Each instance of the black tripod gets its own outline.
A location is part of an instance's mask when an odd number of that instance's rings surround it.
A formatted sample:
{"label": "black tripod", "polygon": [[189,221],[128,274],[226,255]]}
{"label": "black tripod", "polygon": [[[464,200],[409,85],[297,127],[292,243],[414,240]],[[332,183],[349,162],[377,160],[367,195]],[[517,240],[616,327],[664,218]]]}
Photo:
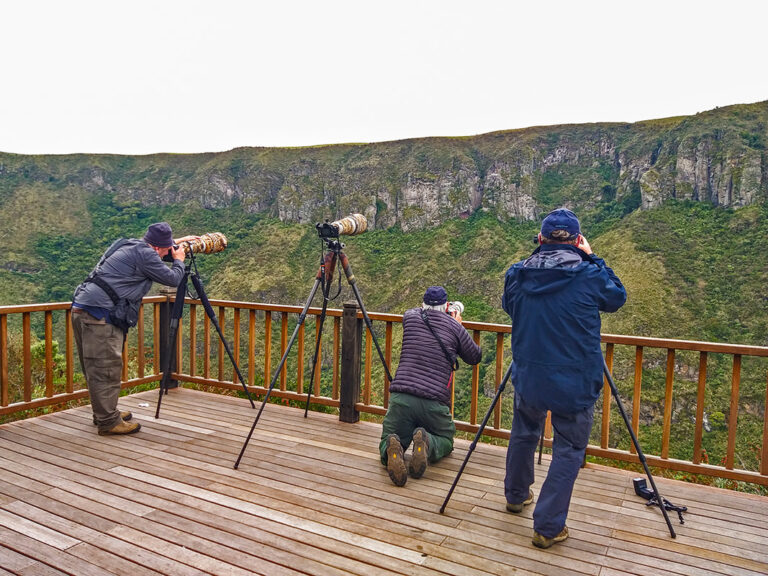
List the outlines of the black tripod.
{"label": "black tripod", "polygon": [[[654,481],[639,443],[630,423],[619,396],[618,391],[604,359],[603,360],[603,369],[620,412],[624,420],[639,458],[651,485],[655,499],[653,503],[659,506],[668,527],[671,537],[675,538],[676,534],[667,513],[666,502],[660,495]],[[466,456],[440,510],[443,513],[463,471],[485,427],[490,416],[504,389],[512,371],[512,364],[510,364],[505,376],[475,437],[469,448]]]}
{"label": "black tripod", "polygon": [[[388,381],[391,382],[392,377],[377,339],[370,319],[366,311],[356,284],[356,280],[351,270],[348,258],[343,251],[344,244],[340,243],[337,236],[326,236],[321,232],[321,239],[324,243],[324,250],[320,260],[320,266],[308,299],[299,317],[298,322],[272,378],[269,388],[234,466],[237,469],[257,424],[298,333],[305,320],[309,308],[319,287],[322,286],[323,302],[321,314],[318,321],[319,325],[305,409],[305,418],[307,416],[316,366],[320,348],[323,325],[326,317],[327,305],[329,298],[330,289],[337,260],[340,262],[347,280],[353,291],[367,327],[372,337],[386,374]],[[341,289],[341,279],[339,275],[339,294]],[[322,230],[319,224],[317,230]]]}
{"label": "black tripod", "polygon": [[185,267],[185,271],[177,290],[173,308],[171,314],[169,340],[165,356],[165,362],[162,368],[163,374],[160,384],[155,418],[159,418],[161,403],[163,395],[168,393],[168,382],[170,378],[172,357],[175,352],[179,323],[183,310],[189,280],[190,278],[198,297],[201,301],[208,317],[216,329],[240,380],[243,388],[254,410],[255,406],[247,387],[246,382],[241,373],[228,343],[225,339],[213,309],[204,290],[202,282],[198,274],[194,255],[191,251],[188,255],[189,260]]}

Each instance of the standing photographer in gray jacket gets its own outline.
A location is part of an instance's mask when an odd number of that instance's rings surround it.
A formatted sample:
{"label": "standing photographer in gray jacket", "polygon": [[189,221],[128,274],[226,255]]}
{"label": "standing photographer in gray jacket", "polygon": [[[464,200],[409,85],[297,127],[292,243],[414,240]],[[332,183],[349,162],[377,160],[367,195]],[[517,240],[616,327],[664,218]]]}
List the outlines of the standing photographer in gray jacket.
{"label": "standing photographer in gray jacket", "polygon": [[[408,310],[403,315],[403,340],[401,356],[395,377],[390,386],[389,406],[383,422],[380,450],[381,460],[394,484],[401,487],[405,484],[409,473],[414,478],[422,477],[427,467],[427,462],[434,463],[452,451],[455,427],[450,410],[451,393],[458,356],[469,364],[477,364],[481,359],[481,350],[461,324],[461,306],[449,306],[445,289],[440,286],[432,286],[426,290],[421,307]],[[404,451],[412,442],[414,447],[407,468],[404,459]]]}
{"label": "standing photographer in gray jacket", "polygon": [[[85,281],[75,290],[72,308],[72,323],[81,366],[85,376],[93,411],[93,421],[98,427],[99,435],[131,434],[140,430],[140,424],[126,422],[132,418],[131,412],[120,412],[117,407],[121,385],[123,344],[129,326],[135,325],[140,302],[149,291],[153,281],[169,286],[177,286],[183,278],[185,251],[178,243],[195,239],[195,235],[174,240],[171,228],[166,222],[151,224],[142,239],[120,239],[111,246]],[[163,258],[172,259],[172,268],[163,263]]]}

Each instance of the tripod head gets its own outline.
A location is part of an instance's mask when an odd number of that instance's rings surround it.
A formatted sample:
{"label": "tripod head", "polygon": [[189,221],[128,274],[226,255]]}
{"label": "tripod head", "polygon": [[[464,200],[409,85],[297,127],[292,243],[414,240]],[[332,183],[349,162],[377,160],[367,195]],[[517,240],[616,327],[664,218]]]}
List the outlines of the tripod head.
{"label": "tripod head", "polygon": [[341,242],[336,238],[322,238],[321,236],[321,240],[325,243],[325,250],[334,253],[338,255],[342,251],[345,246],[345,244]]}

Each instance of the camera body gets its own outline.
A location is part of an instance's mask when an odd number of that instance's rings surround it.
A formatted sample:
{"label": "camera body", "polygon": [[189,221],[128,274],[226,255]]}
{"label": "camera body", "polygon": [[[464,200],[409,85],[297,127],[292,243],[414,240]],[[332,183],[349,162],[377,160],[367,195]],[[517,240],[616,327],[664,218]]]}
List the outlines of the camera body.
{"label": "camera body", "polygon": [[454,315],[454,313],[463,314],[464,310],[464,306],[462,302],[458,301],[453,301],[448,303],[446,311],[449,314]]}
{"label": "camera body", "polygon": [[356,213],[332,222],[319,223],[315,225],[321,239],[337,238],[341,235],[357,235],[363,233],[367,230],[367,221],[364,215]]}

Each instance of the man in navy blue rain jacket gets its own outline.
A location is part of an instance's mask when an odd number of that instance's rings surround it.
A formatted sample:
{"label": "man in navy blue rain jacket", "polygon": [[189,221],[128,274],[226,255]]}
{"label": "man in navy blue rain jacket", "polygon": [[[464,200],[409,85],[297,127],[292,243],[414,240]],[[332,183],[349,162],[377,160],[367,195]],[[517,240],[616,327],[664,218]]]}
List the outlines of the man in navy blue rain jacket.
{"label": "man in navy blue rain jacket", "polygon": [[506,463],[505,492],[508,510],[516,514],[533,501],[534,453],[549,409],[552,414],[552,423],[555,430],[552,461],[534,511],[534,546],[546,548],[569,537],[566,520],[574,484],[583,460],[592,425],[594,405],[601,391],[603,379],[603,361],[600,343],[600,312],[615,312],[626,302],[626,291],[618,278],[602,259],[594,255],[588,242],[581,234],[578,218],[569,210],[559,209],[552,212],[544,219],[539,237],[540,247],[527,259],[511,266],[506,274],[502,306],[512,319],[513,378],[515,390],[513,419]]}

